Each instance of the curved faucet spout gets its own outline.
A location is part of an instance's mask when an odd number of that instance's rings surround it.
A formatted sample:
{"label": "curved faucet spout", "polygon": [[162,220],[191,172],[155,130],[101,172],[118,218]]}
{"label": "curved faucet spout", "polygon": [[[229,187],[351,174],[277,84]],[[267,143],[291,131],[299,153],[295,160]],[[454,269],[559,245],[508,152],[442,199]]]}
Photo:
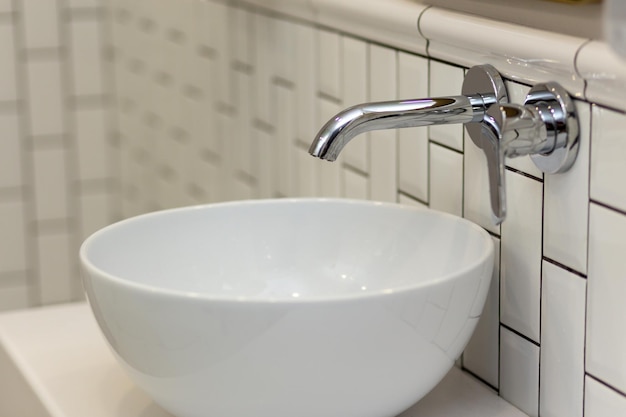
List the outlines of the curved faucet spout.
{"label": "curved faucet spout", "polygon": [[347,143],[357,135],[371,130],[391,129],[446,124],[481,122],[488,107],[497,102],[496,96],[476,94],[467,96],[463,95],[457,96],[371,103],[367,103],[351,107],[337,114],[324,125],[317,135],[309,149],[310,154],[325,160],[334,161]]}

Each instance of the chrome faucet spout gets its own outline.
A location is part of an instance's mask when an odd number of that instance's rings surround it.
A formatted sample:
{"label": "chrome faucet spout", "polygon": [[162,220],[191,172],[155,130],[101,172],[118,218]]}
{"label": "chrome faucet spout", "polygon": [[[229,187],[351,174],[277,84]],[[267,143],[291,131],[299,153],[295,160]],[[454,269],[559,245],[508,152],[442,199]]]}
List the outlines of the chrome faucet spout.
{"label": "chrome faucet spout", "polygon": [[347,143],[356,136],[367,131],[436,125],[442,124],[471,123],[481,122],[488,107],[497,102],[496,96],[487,94],[475,94],[446,97],[367,103],[351,107],[337,114],[324,125],[315,138],[308,152],[313,156],[333,162]]}

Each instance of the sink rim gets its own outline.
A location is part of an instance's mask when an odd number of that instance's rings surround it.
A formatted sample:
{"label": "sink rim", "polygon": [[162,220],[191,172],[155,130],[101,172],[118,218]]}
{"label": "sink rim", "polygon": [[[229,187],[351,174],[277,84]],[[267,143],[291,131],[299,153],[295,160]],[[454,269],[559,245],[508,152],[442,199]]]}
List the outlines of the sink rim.
{"label": "sink rim", "polygon": [[123,286],[128,290],[149,293],[154,296],[171,297],[203,302],[255,304],[264,305],[268,304],[277,305],[308,304],[342,302],[389,297],[395,295],[414,291],[454,279],[467,274],[479,267],[494,254],[493,244],[486,244],[483,251],[463,268],[447,274],[411,284],[364,292],[306,296],[301,298],[238,296],[213,293],[179,290],[138,282],[112,274],[95,265],[89,258],[88,253],[90,247],[100,236],[140,219],[163,216],[169,213],[202,210],[211,208],[248,205],[279,204],[290,205],[302,203],[329,203],[379,207],[397,210],[424,212],[431,216],[447,219],[463,224],[484,237],[486,242],[491,242],[491,237],[488,232],[476,224],[464,218],[429,208],[396,203],[344,198],[301,197],[297,198],[273,198],[240,200],[185,206],[154,211],[130,217],[106,226],[89,235],[80,246],[79,257],[81,266],[88,271],[81,274],[83,282],[95,279],[94,275],[101,279]]}

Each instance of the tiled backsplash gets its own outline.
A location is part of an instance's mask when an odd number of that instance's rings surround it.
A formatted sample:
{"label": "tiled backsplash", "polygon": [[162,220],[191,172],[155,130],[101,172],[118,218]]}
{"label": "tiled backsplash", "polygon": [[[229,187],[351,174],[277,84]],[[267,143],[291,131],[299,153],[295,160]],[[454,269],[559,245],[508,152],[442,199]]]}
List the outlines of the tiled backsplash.
{"label": "tiled backsplash", "polygon": [[[541,63],[534,79],[532,53],[493,63],[493,56],[463,51],[454,39],[431,39],[428,46],[415,29],[416,48],[393,49],[382,38],[368,39],[362,25],[348,22],[345,30],[337,30],[331,13],[321,11],[322,25],[307,22],[308,12],[288,17],[239,2],[199,0],[111,0],[108,4],[112,50],[111,68],[115,85],[112,139],[104,137],[106,97],[98,50],[102,10],[92,1],[0,2],[0,30],[13,66],[0,63],[0,124],[7,133],[0,152],[0,309],[66,300],[79,296],[74,256],[82,236],[111,219],[163,208],[222,200],[290,196],[344,196],[421,205],[465,216],[491,232],[500,259],[483,316],[461,365],[531,416],[626,416],[626,251],[626,124],[626,103],[615,95],[603,100],[601,81],[582,79],[573,65],[561,65],[560,58],[575,53],[585,40],[559,36],[548,39],[563,43],[555,61]],[[367,101],[459,94],[466,65],[483,60],[495,64],[508,79],[507,86],[512,102],[521,103],[531,83],[554,76],[579,98],[576,103],[581,125],[581,152],[571,172],[545,178],[528,159],[509,160],[506,174],[509,214],[501,228],[492,225],[488,199],[486,163],[460,125],[372,132],[351,141],[336,164],[314,160],[306,151],[315,132],[329,117],[349,105]],[[437,19],[477,26],[477,20],[430,8],[424,15],[422,32],[428,36],[438,31]],[[584,74],[597,74],[592,60],[578,68]],[[111,179],[118,172],[119,194]],[[313,0],[320,4],[342,3],[328,0]],[[505,37],[511,28],[497,26]],[[511,46],[503,39],[497,48]],[[31,30],[38,24],[46,33]]]}
{"label": "tiled backsplash", "polygon": [[46,1],[6,0],[0,3],[0,310],[73,300],[82,297],[82,288],[78,280],[76,254],[82,237],[110,221],[113,190],[113,168],[108,157],[105,135],[106,111],[105,77],[102,56],[103,21],[104,11],[96,0],[50,0]]}

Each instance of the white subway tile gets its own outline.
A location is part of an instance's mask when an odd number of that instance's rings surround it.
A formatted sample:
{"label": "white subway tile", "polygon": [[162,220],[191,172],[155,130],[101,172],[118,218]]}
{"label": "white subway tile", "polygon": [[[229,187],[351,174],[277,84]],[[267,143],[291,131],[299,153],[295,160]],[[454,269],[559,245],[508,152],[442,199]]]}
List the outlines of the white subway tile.
{"label": "white subway tile", "polygon": [[296,32],[296,80],[295,91],[297,112],[296,113],[296,138],[302,143],[307,145],[313,140],[313,136],[322,126],[317,126],[316,103],[317,88],[316,79],[316,64],[317,60],[316,51],[316,32],[313,28],[303,25],[298,25]]}
{"label": "white subway tile", "polygon": [[113,219],[113,209],[115,202],[113,193],[106,191],[99,191],[95,192],[82,192],[80,195],[80,238],[84,239],[93,233],[111,223]]}
{"label": "white subway tile", "polygon": [[295,108],[295,97],[292,90],[281,86],[275,86],[276,97],[277,101],[277,110],[281,117],[277,119],[276,139],[278,146],[276,147],[277,169],[277,189],[280,194],[286,196],[290,196],[294,194],[296,185],[295,185],[292,170],[294,168],[295,128],[296,109]]}
{"label": "white subway tile", "polygon": [[13,5],[12,0],[0,0],[0,13],[7,13],[12,11],[13,9]]}
{"label": "white subway tile", "polygon": [[0,272],[15,272],[25,270],[27,263],[25,217],[25,204],[20,201],[0,202]]}
{"label": "white subway tile", "polygon": [[410,196],[404,194],[398,193],[398,203],[405,205],[417,207],[425,209],[428,209],[428,206],[422,202],[413,198]]}
{"label": "white subway tile", "polygon": [[201,156],[201,157],[195,159],[193,165],[193,185],[197,190],[204,202],[208,203],[218,201],[218,190],[220,178],[220,174],[219,167],[215,164]]}
{"label": "white subway tile", "polygon": [[106,3],[102,0],[68,0],[67,6],[71,8],[97,8],[102,6]]}
{"label": "white subway tile", "polygon": [[111,158],[109,152],[109,146],[107,142],[105,113],[107,109],[99,108],[85,107],[87,108],[77,108],[75,112],[76,142],[78,153],[79,178],[82,180],[89,179],[97,179],[108,178],[113,174]]}
{"label": "white subway tile", "polygon": [[[370,196],[373,200],[395,202],[397,191],[397,130],[387,129],[370,132]],[[369,81],[370,101],[380,101],[395,100],[397,93],[397,58],[395,50],[377,45],[370,45],[369,62]],[[352,140],[362,140],[366,137],[358,137]]]}
{"label": "white subway tile", "polygon": [[231,200],[246,200],[251,199],[255,197],[255,189],[253,185],[246,181],[243,181],[237,178],[235,178],[231,185],[230,196]]}
{"label": "white subway tile", "polygon": [[347,198],[362,199],[368,199],[368,193],[369,187],[368,180],[367,176],[363,175],[352,170],[344,168],[343,171],[344,186],[343,188],[344,192],[343,196]]}
{"label": "white subway tile", "polygon": [[0,188],[5,187],[17,187],[22,185],[22,143],[19,132],[19,119],[17,114],[12,112],[3,113],[0,113],[0,138],[2,151],[0,153]]}
{"label": "white subway tile", "polygon": [[[217,100],[222,103],[234,105],[233,83],[231,79],[231,61],[232,51],[230,43],[231,39],[232,28],[230,16],[230,8],[226,5],[214,2],[210,2],[212,10],[211,17],[211,23],[213,30],[211,34],[217,41],[217,72],[215,81],[217,86],[215,90],[217,95]],[[258,51],[261,54],[265,51]]]}
{"label": "white subway tile", "polygon": [[98,19],[88,20],[72,20],[70,27],[71,35],[71,40],[70,49],[72,77],[71,78],[73,95],[98,95],[106,93],[103,80],[103,71],[104,67],[103,58],[103,47],[101,33],[102,31],[101,24]]}
{"label": "white subway tile", "polygon": [[0,64],[0,101],[8,101],[17,99],[16,64],[16,53],[14,39],[14,26],[7,24],[0,24],[0,51],[1,55]]}
{"label": "white subway tile", "polygon": [[[251,30],[254,20],[253,15],[248,11],[242,8],[234,8],[233,13],[234,24],[235,30],[232,32],[233,36],[233,60],[242,64],[253,66],[254,57],[253,52],[254,50],[252,46],[254,41],[252,37],[253,31]],[[197,25],[202,26],[203,24],[202,20],[198,20]],[[197,7],[198,2],[194,2],[194,7]]]}
{"label": "white subway tile", "polygon": [[584,376],[584,364],[586,280],[554,265],[544,261],[543,266],[542,296],[541,337],[540,411],[542,417],[583,417]]}
{"label": "white subway tile", "polygon": [[585,379],[585,417],[614,417],[626,415],[626,397],[600,382],[588,376]]}
{"label": "white subway tile", "polygon": [[77,269],[74,260],[74,245],[70,233],[60,233],[56,234],[47,234],[41,235],[37,238],[38,244],[38,278],[40,295],[40,300],[42,304],[65,302],[72,300],[76,291],[78,283],[77,278]]}
{"label": "white subway tile", "polygon": [[[535,165],[528,155],[522,157],[506,158],[506,165],[515,169],[536,177],[540,179],[543,178],[543,173]],[[505,84],[509,98],[509,103],[519,104],[523,104],[530,89],[530,87],[522,84],[507,80],[506,79]]]}
{"label": "white subway tile", "polygon": [[[341,38],[342,58],[342,63],[341,67],[343,71],[342,76],[343,81],[342,85],[343,89],[342,99],[343,107],[347,107],[367,102],[367,71],[368,67],[367,52],[368,45],[363,41],[345,36]],[[366,172],[369,168],[369,136],[363,136],[358,139],[350,142],[342,152],[345,163],[361,171]]]}
{"label": "white subway tile", "polygon": [[538,407],[539,401],[539,362],[540,350],[538,346],[502,327],[501,331],[500,352],[500,395],[531,417],[537,417],[539,411]]}
{"label": "white subway tile", "polygon": [[500,327],[499,314],[500,248],[500,239],[493,238],[495,250],[494,267],[489,291],[480,319],[468,344],[463,354],[463,366],[495,388],[499,387],[499,333]]}
{"label": "white subway tile", "polygon": [[64,219],[69,217],[70,213],[68,194],[68,176],[67,171],[68,167],[67,154],[67,150],[60,148],[44,148],[42,149],[34,149],[33,154],[34,178],[34,189],[36,197],[36,216],[38,220],[57,219]]}
{"label": "white subway tile", "polygon": [[64,104],[60,61],[54,60],[48,60],[40,61],[30,60],[27,65],[29,86],[28,87],[28,103],[30,110],[30,133],[33,135],[56,135],[64,133]]}
{"label": "white subway tile", "polygon": [[259,197],[264,198],[268,198],[275,197],[276,189],[276,155],[274,151],[276,148],[276,139],[273,135],[266,131],[261,129],[255,129],[254,134],[256,138],[258,153],[259,169],[258,173],[259,193]]}
{"label": "white subway tile", "polygon": [[491,194],[488,167],[486,158],[483,151],[474,144],[468,134],[465,138],[464,165],[464,197],[463,201],[465,218],[476,223],[495,234],[500,234],[500,225],[495,225],[495,217],[492,210],[490,198]]}
{"label": "white subway tile", "polygon": [[[399,189],[424,201],[428,201],[428,127],[421,127],[412,129],[400,129],[398,133],[398,177]],[[400,52],[398,56],[398,95],[400,99],[408,99],[423,98],[428,96],[428,60],[422,57]]]}
{"label": "white subway tile", "polygon": [[545,176],[544,211],[544,232],[543,251],[544,255],[582,273],[587,273],[587,255],[589,188],[585,185],[589,183],[589,145],[590,105],[580,102],[576,102],[580,128],[580,147],[576,161],[572,168],[566,173]]}
{"label": "white subway tile", "polygon": [[296,79],[295,62],[296,47],[297,47],[295,35],[297,29],[295,24],[287,20],[275,19],[272,22],[272,29],[274,42],[273,49],[273,76],[294,83]]}
{"label": "white subway tile", "polygon": [[595,105],[592,108],[592,124],[590,190],[591,198],[601,202],[626,211],[626,190],[623,180],[626,176],[626,142],[623,137],[626,130],[626,115]]}
{"label": "white subway tile", "polygon": [[438,145],[434,143],[430,143],[430,208],[450,213],[458,216],[462,216],[463,202],[463,155],[457,152]]}
{"label": "white subway tile", "polygon": [[[0,311],[6,311],[11,310],[24,309],[32,306],[31,295],[32,290],[25,280],[17,284],[6,285],[4,284],[0,284]],[[32,400],[32,397],[28,396],[28,400]]]}
{"label": "white subway tile", "polygon": [[37,48],[55,48],[60,46],[59,33],[59,22],[58,20],[61,15],[58,9],[59,6],[57,0],[50,0],[46,1],[25,1],[21,2],[25,36],[26,48],[30,49]]}
{"label": "white subway tile", "polygon": [[[461,94],[463,80],[464,78],[464,69],[436,61],[430,61],[430,97],[453,96]],[[451,125],[435,125],[428,127],[430,139],[447,146],[463,152],[463,125],[459,124],[453,124]]]}
{"label": "white subway tile", "polygon": [[588,298],[587,307],[587,343],[586,360],[587,372],[626,393],[626,333],[623,328],[626,321],[626,304],[623,299],[626,292],[626,271],[624,257],[626,253],[626,216],[603,207],[591,204],[590,213],[589,246]]}
{"label": "white subway tile", "polygon": [[[251,176],[255,176],[256,172],[255,156],[255,145],[252,139],[251,127],[252,119],[252,104],[249,99],[249,95],[253,85],[251,75],[244,73],[239,72],[232,74],[236,81],[237,89],[238,104],[236,116],[237,120],[233,139],[234,151],[233,160],[234,168]],[[210,126],[206,126],[209,130],[205,129],[196,131],[196,141],[206,141],[205,136],[214,135]],[[201,119],[203,114],[211,113],[211,108],[205,108],[208,106],[198,106],[199,123],[204,124]],[[290,109],[286,109],[285,98],[281,97],[278,103],[280,107],[279,113],[285,110],[292,112],[293,104]],[[278,120],[283,124],[295,122],[285,115],[284,120],[282,117]],[[202,148],[203,144],[197,144],[197,148]]]}
{"label": "white subway tile", "polygon": [[[272,51],[271,26],[271,20],[264,16],[256,14],[254,23],[255,55],[254,71],[255,77],[255,88],[254,92],[255,96],[255,108],[254,117],[271,125],[273,121],[272,103],[270,89],[271,85],[272,69],[271,55]],[[215,77],[216,82],[224,83],[228,81],[219,77],[223,76],[218,72]]]}
{"label": "white subway tile", "polygon": [[317,66],[318,74],[319,92],[323,94],[337,99],[341,99],[341,81],[340,77],[341,71],[341,50],[340,37],[338,33],[324,30],[317,30],[318,57]]}
{"label": "white subway tile", "polygon": [[507,205],[508,209],[506,219],[502,224],[501,302],[501,322],[535,341],[539,342],[540,314],[541,250],[542,232],[542,183],[519,174],[507,171],[506,178]]}

